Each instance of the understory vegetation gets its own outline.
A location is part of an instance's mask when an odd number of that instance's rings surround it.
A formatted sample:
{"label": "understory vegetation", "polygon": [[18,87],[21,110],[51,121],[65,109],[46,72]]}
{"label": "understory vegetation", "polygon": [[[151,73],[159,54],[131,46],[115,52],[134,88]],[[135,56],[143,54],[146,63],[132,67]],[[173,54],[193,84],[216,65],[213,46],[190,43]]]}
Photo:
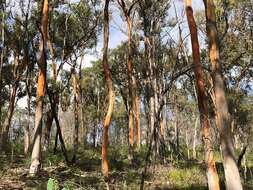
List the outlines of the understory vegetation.
{"label": "understory vegetation", "polygon": [[[29,161],[22,156],[22,149],[15,147],[12,154],[0,158],[1,165],[0,180],[0,189],[8,190],[12,189],[63,190],[85,190],[106,189],[107,187],[100,170],[101,161],[100,152],[100,147],[95,148],[87,145],[85,146],[80,146],[77,154],[79,159],[75,165],[67,165],[64,161],[64,159],[59,149],[55,155],[52,150],[44,154],[43,169],[38,177],[30,177],[28,174]],[[154,163],[149,169],[145,183],[145,189],[168,190],[206,190],[207,181],[205,171],[205,163],[200,156],[197,160],[181,158],[176,160],[167,160],[166,164]],[[122,146],[120,147],[107,149],[110,156],[109,162],[111,169],[111,189],[128,190],[135,189],[139,189],[142,169],[144,163],[146,148],[142,147],[135,159],[133,164],[128,161],[128,146]],[[249,154],[247,162],[247,166],[243,166],[240,170],[243,177],[244,190],[251,190],[253,187],[253,156]],[[225,189],[224,178],[224,173],[219,152],[216,152],[217,167],[221,182],[221,188]]]}

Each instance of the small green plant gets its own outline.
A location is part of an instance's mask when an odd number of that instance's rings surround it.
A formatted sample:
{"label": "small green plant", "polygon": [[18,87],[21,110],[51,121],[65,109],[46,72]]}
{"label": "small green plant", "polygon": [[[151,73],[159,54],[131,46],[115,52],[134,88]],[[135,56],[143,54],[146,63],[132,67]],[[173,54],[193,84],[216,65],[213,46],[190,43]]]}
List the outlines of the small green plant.
{"label": "small green plant", "polygon": [[50,178],[49,179],[47,183],[47,190],[60,190],[58,181],[56,179]]}

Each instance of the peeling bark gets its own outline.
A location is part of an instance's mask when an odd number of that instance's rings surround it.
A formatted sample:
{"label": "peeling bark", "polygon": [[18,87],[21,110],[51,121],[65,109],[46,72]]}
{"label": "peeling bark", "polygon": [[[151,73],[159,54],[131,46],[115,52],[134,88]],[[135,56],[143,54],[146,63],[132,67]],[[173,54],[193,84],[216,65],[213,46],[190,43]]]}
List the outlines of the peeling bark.
{"label": "peeling bark", "polygon": [[48,17],[49,9],[48,0],[43,0],[42,9],[41,33],[40,46],[40,50],[39,69],[37,85],[37,94],[36,101],[35,118],[34,137],[32,145],[33,145],[31,163],[29,173],[32,175],[36,175],[38,172],[40,168],[41,163],[40,158],[41,160],[41,139],[42,133],[43,101],[45,93],[46,83],[46,46],[48,30]]}
{"label": "peeling bark", "polygon": [[219,182],[219,178],[215,164],[215,163],[212,144],[209,130],[210,130],[209,116],[208,111],[208,102],[207,97],[205,93],[205,87],[204,74],[203,67],[200,61],[200,54],[198,38],[197,28],[193,13],[192,5],[192,1],[190,0],[185,0],[186,6],[186,13],[189,27],[190,31],[192,48],[193,57],[194,71],[196,78],[197,95],[198,99],[198,103],[200,118],[200,124],[203,131],[203,138],[205,154],[205,160],[207,171],[206,171],[208,183],[209,190],[218,190],[220,189]]}
{"label": "peeling bark", "polygon": [[105,0],[104,13],[104,37],[103,58],[103,66],[104,74],[108,90],[108,99],[109,101],[107,113],[104,120],[103,127],[102,149],[102,172],[106,180],[109,176],[109,166],[107,158],[107,147],[109,138],[108,134],[111,121],[113,113],[115,97],[113,87],[113,83],[108,61],[108,52],[109,32],[109,1],[111,0]]}

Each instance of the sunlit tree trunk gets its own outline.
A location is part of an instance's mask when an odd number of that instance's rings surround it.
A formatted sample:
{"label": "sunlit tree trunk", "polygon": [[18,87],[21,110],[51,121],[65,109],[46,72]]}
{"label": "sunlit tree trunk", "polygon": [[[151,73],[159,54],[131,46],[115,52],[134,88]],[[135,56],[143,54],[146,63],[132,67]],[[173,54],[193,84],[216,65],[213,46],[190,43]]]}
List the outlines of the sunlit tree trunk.
{"label": "sunlit tree trunk", "polygon": [[[25,158],[28,158],[29,154],[30,142],[30,127],[31,109],[31,95],[32,91],[31,80],[31,74],[32,68],[30,64],[28,62],[27,64],[27,77],[26,82],[27,100],[27,125],[24,126],[24,154]],[[26,51],[27,57],[28,58],[28,48]],[[29,62],[29,59],[27,59],[28,60]]]}
{"label": "sunlit tree trunk", "polygon": [[75,128],[74,126],[73,141],[73,146],[74,144],[73,148],[74,152],[73,151],[72,163],[75,163],[76,161],[76,155],[78,147],[79,129],[79,120],[78,105],[77,88],[77,80],[75,70],[75,68],[73,68],[72,81],[73,79],[73,87],[74,103],[74,117],[75,119],[74,124]]}
{"label": "sunlit tree trunk", "polygon": [[210,135],[209,133],[210,127],[208,111],[208,101],[205,92],[205,88],[204,73],[203,68],[200,61],[200,54],[197,28],[193,13],[192,5],[192,1],[190,0],[185,0],[186,6],[186,13],[189,27],[190,31],[192,48],[193,57],[194,71],[196,79],[197,92],[199,112],[200,114],[200,124],[203,131],[203,137],[205,152],[205,160],[206,164],[207,172],[206,171],[207,177],[209,190],[219,190],[220,188],[219,183],[219,179],[215,164],[212,144]]}
{"label": "sunlit tree trunk", "polygon": [[129,129],[129,155],[130,161],[133,157],[134,141],[134,118],[138,118],[135,116],[137,116],[135,112],[136,108],[136,90],[137,88],[136,79],[133,72],[134,71],[133,56],[133,47],[132,30],[133,24],[131,16],[131,11],[134,5],[134,3],[128,8],[127,8],[124,0],[117,0],[120,5],[123,11],[127,23],[128,37],[128,52],[127,65],[128,83],[129,103],[128,113],[129,117],[129,123],[128,121]]}
{"label": "sunlit tree trunk", "polygon": [[42,9],[41,31],[40,48],[39,70],[37,82],[37,95],[36,99],[35,118],[35,123],[33,141],[31,164],[29,172],[32,176],[38,173],[41,163],[40,161],[41,157],[41,145],[42,127],[43,105],[43,99],[45,94],[46,84],[46,46],[48,30],[48,15],[49,9],[48,0],[43,0]]}
{"label": "sunlit tree trunk", "polygon": [[140,148],[141,144],[141,134],[140,119],[140,114],[141,104],[141,100],[140,96],[137,95],[135,98],[135,106],[136,122],[136,138],[137,148]]}
{"label": "sunlit tree trunk", "polygon": [[109,178],[109,166],[107,158],[107,154],[108,136],[109,128],[112,117],[114,105],[115,97],[113,89],[113,83],[112,78],[109,67],[108,58],[108,52],[109,32],[109,1],[111,0],[105,0],[104,13],[104,34],[103,61],[103,66],[104,74],[108,90],[108,101],[109,99],[107,113],[104,120],[103,127],[102,151],[102,172],[105,178]]}
{"label": "sunlit tree trunk", "polygon": [[227,190],[243,190],[242,185],[238,168],[236,162],[233,143],[232,139],[231,128],[230,115],[228,110],[228,106],[226,98],[224,80],[222,75],[221,66],[221,62],[220,58],[218,34],[216,23],[215,6],[213,0],[203,0],[205,5],[207,34],[209,42],[210,54],[211,65],[213,85],[214,91],[214,96],[216,108],[216,121],[220,134],[221,148],[223,159],[223,164],[225,173],[226,185]]}
{"label": "sunlit tree trunk", "polygon": [[198,121],[198,117],[196,117],[194,127],[193,143],[192,145],[193,153],[193,159],[196,159],[197,157],[196,145],[197,137],[197,131]]}
{"label": "sunlit tree trunk", "polygon": [[[53,115],[52,110],[49,110],[46,115],[47,115],[45,123],[44,134],[44,141],[43,146],[45,151],[49,149],[50,141],[51,132],[53,121]],[[55,58],[55,54],[53,46],[49,34],[48,37],[47,42],[48,46],[52,59],[52,65],[51,63],[52,69],[52,85],[54,89],[56,87],[57,73],[56,63]],[[54,96],[53,95],[54,102],[56,97]]]}

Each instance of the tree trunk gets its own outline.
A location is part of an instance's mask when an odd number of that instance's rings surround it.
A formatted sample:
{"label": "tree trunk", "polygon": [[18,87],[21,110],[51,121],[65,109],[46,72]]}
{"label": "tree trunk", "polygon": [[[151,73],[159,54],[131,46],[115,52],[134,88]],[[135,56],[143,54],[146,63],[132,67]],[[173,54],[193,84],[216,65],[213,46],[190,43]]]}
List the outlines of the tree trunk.
{"label": "tree trunk", "polygon": [[141,145],[141,134],[140,119],[140,114],[141,110],[140,112],[141,106],[141,100],[140,96],[137,95],[135,98],[135,112],[136,118],[135,116],[136,120],[136,138],[137,148],[139,149]]}
{"label": "tree trunk", "polygon": [[239,154],[237,162],[238,168],[242,167],[241,166],[241,163],[244,156],[246,152],[247,148],[248,145],[247,145],[243,147],[240,154]]}
{"label": "tree trunk", "polygon": [[72,159],[72,163],[75,163],[76,161],[76,155],[78,147],[79,127],[79,118],[78,107],[77,90],[77,82],[76,75],[74,70],[76,69],[74,67],[73,70],[73,75],[72,73],[73,85],[74,101],[74,112],[75,122],[74,122],[75,124],[73,136],[73,143],[74,147],[73,145],[74,150]]}
{"label": "tree trunk", "polygon": [[55,136],[55,141],[54,145],[53,154],[55,155],[57,151],[58,141],[59,132],[57,128]]}
{"label": "tree trunk", "polygon": [[196,159],[197,157],[196,147],[197,135],[197,131],[198,121],[198,117],[196,117],[195,122],[194,129],[193,144],[193,159]]}
{"label": "tree trunk", "polygon": [[242,185],[238,168],[236,162],[234,151],[234,148],[232,140],[231,131],[230,118],[225,92],[225,88],[221,70],[221,61],[219,55],[220,54],[219,50],[218,33],[216,23],[215,6],[213,0],[203,0],[205,5],[206,19],[207,34],[209,41],[210,55],[212,75],[212,78],[214,86],[215,104],[216,104],[217,122],[216,122],[220,133],[221,147],[223,159],[223,164],[225,173],[226,185],[227,190],[243,190]]}
{"label": "tree trunk", "polygon": [[57,114],[56,108],[58,104],[57,102],[54,102],[53,97],[54,97],[53,94],[51,94],[47,86],[46,85],[47,91],[47,93],[49,98],[50,106],[52,113],[53,118],[55,121],[55,123],[57,128],[55,140],[54,153],[55,155],[58,141],[58,136],[61,144],[61,149],[66,162],[68,164],[69,162],[67,154],[66,146],[65,145],[62,134],[59,121]]}
{"label": "tree trunk", "polygon": [[[26,83],[27,99],[27,109],[28,111],[27,124],[28,125],[24,126],[24,157],[27,158],[28,158],[29,154],[30,142],[30,126],[31,110],[31,92],[32,88],[31,83],[31,68],[28,62],[27,67],[27,76]],[[28,56],[28,52],[27,50],[27,54]]]}
{"label": "tree trunk", "polygon": [[113,89],[113,83],[112,78],[109,67],[108,58],[108,52],[109,32],[109,1],[111,0],[105,0],[104,13],[104,38],[103,57],[103,66],[104,74],[108,90],[108,97],[109,101],[107,113],[104,120],[103,127],[103,131],[102,150],[102,172],[106,180],[109,176],[109,166],[107,158],[107,154],[108,136],[109,128],[112,117],[114,105],[115,97]]}
{"label": "tree trunk", "polygon": [[53,115],[51,110],[47,112],[47,116],[45,124],[44,135],[44,149],[45,151],[49,149],[50,141],[50,137],[51,129],[53,121]]}
{"label": "tree trunk", "polygon": [[81,123],[81,139],[82,137],[81,141],[85,146],[87,139],[87,129],[85,125],[85,112],[83,104],[83,95],[82,82],[83,78],[82,71],[82,65],[84,57],[84,55],[82,55],[80,64],[79,69],[79,85],[80,89],[79,90],[79,99],[81,107],[81,119],[80,117]]}
{"label": "tree trunk", "polygon": [[[122,1],[118,1],[122,9],[126,19],[128,32],[128,52],[127,65],[128,83],[129,103],[129,107],[128,111],[129,117],[129,123],[128,121],[129,127],[129,157],[131,161],[133,157],[134,141],[134,110],[136,110],[136,90],[137,88],[136,79],[133,72],[134,71],[133,58],[133,54],[134,50],[133,49],[132,30],[132,26],[133,24],[131,16],[131,12],[132,8],[131,7],[136,3],[134,3],[129,7],[131,8],[127,8],[124,0],[120,0]],[[136,112],[135,115],[136,117]]]}
{"label": "tree trunk", "polygon": [[31,164],[29,172],[31,175],[35,175],[38,173],[40,165],[41,165],[40,158],[41,160],[41,147],[42,125],[43,103],[44,94],[45,96],[46,78],[46,47],[48,28],[48,13],[49,11],[48,0],[43,0],[42,13],[41,30],[40,51],[39,69],[37,85],[37,92],[36,103],[35,118],[34,137],[32,145],[33,145],[32,153]]}
{"label": "tree trunk", "polygon": [[13,85],[12,88],[11,96],[10,96],[8,109],[6,118],[5,119],[2,128],[2,136],[0,144],[1,144],[0,149],[2,148],[2,150],[6,150],[8,142],[8,138],[9,130],[11,123],[15,106],[16,95],[19,84],[20,75],[19,74],[19,56],[16,51],[14,54],[14,65],[13,74],[14,80],[15,80]]}
{"label": "tree trunk", "polygon": [[204,73],[203,68],[200,61],[200,52],[199,47],[197,27],[195,21],[193,13],[192,4],[191,0],[186,0],[186,13],[189,27],[190,31],[192,48],[193,56],[194,71],[196,78],[197,93],[200,118],[200,125],[203,131],[203,137],[205,153],[205,159],[207,171],[206,171],[208,183],[209,190],[218,190],[220,189],[219,182],[219,177],[216,168],[214,159],[213,150],[210,134],[209,132],[210,128],[208,109],[208,101],[205,92],[205,88]]}
{"label": "tree trunk", "polygon": [[[4,60],[5,46],[4,48],[5,44],[5,12],[6,0],[3,0],[2,3],[2,19],[1,36],[2,47],[0,51],[1,51],[0,54],[0,132],[2,129],[2,108],[3,104],[2,89],[2,71]],[[0,144],[0,148],[1,150],[1,146]]]}

